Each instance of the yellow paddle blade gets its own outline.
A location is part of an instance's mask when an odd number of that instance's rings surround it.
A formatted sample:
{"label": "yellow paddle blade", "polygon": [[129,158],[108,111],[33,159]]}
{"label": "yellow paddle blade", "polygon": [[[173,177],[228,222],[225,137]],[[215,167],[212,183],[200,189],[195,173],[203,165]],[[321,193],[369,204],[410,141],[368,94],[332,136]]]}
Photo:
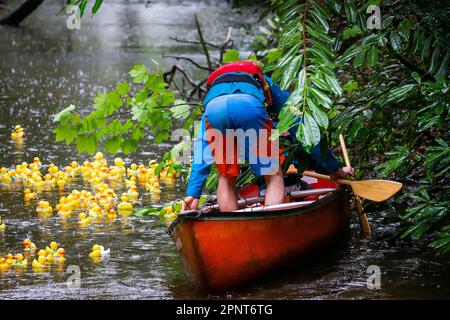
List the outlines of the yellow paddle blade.
{"label": "yellow paddle blade", "polygon": [[346,181],[345,185],[346,184],[350,184],[352,188],[354,193],[359,197],[377,202],[381,202],[386,200],[390,198],[396,194],[402,187],[402,183],[386,180],[363,180],[361,181]]}

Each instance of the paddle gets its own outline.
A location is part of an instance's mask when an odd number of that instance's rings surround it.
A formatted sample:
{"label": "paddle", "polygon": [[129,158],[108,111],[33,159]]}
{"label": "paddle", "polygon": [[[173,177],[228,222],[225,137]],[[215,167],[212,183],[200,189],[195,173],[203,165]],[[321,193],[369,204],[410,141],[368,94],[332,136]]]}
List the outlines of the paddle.
{"label": "paddle", "polygon": [[[359,196],[355,194],[355,202],[358,213],[359,220],[362,232],[367,235],[371,235],[371,228],[361,200]],[[340,134],[339,137],[340,142],[345,162],[345,163],[347,167],[351,167],[350,161],[345,143],[344,138],[342,134]]]}
{"label": "paddle", "polygon": [[[402,188],[402,184],[394,181],[384,180],[379,180],[377,179],[373,180],[351,181],[343,179],[339,179],[334,182],[351,186],[354,194],[362,198],[370,200],[377,202],[381,202],[386,200],[390,198],[398,192]],[[303,175],[327,180],[331,180],[330,176],[324,175],[309,171],[304,171]]]}

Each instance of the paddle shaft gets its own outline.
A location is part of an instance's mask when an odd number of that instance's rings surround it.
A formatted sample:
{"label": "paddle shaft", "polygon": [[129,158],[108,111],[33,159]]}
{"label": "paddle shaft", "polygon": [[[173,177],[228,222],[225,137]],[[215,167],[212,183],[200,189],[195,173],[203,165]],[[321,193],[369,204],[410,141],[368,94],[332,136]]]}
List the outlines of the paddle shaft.
{"label": "paddle shaft", "polygon": [[[371,234],[371,228],[360,197],[359,196],[355,194],[355,202],[358,213],[358,214],[361,230],[364,234],[369,235]],[[351,168],[350,160],[348,154],[344,138],[342,134],[340,134],[339,137],[345,163],[347,167]]]}

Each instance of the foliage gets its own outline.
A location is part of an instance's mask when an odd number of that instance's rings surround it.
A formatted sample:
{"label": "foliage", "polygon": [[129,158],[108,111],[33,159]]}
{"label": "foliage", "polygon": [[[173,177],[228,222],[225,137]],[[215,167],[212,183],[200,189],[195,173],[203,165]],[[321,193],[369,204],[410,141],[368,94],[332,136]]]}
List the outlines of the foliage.
{"label": "foliage", "polygon": [[169,135],[172,124],[172,119],[183,119],[192,112],[188,104],[182,101],[175,101],[175,92],[168,89],[168,84],[164,82],[162,73],[157,70],[149,73],[145,65],[137,65],[129,73],[133,79],[133,83],[136,87],[136,93],[132,94],[132,84],[125,82],[117,83],[116,89],[105,92],[99,92],[94,99],[93,110],[88,114],[83,116],[76,112],[76,107],[71,105],[60,112],[55,116],[54,121],[58,123],[58,127],[54,131],[57,141],[64,141],[68,144],[75,143],[79,152],[86,152],[93,154],[102,144],[106,151],[114,154],[120,151],[126,154],[136,150],[141,140],[146,134],[146,127],[153,136],[154,143],[160,143],[169,139]]}
{"label": "foliage", "polygon": [[[78,6],[80,11],[80,16],[81,18],[84,14],[84,12],[89,1],[87,0],[68,0],[67,3],[64,8],[67,8],[73,6]],[[91,10],[91,14],[94,15],[95,15],[102,5],[103,1],[104,0],[93,0],[94,3]]]}
{"label": "foliage", "polygon": [[[450,13],[450,5],[435,1],[424,2],[372,1],[334,1],[292,0],[282,1],[272,0],[271,5],[274,15],[254,45],[258,54],[266,63],[266,68],[284,87],[292,90],[292,94],[286,106],[286,111],[280,115],[281,131],[287,131],[293,117],[304,116],[303,124],[296,135],[305,147],[318,143],[319,133],[325,137],[331,133],[331,140],[336,142],[337,134],[344,133],[349,144],[353,144],[353,164],[363,169],[365,174],[395,178],[407,183],[408,208],[402,216],[411,226],[403,235],[421,238],[425,234],[440,229],[431,245],[442,253],[450,251],[449,230],[448,224],[450,219],[448,190],[450,161],[448,119],[450,99],[448,74],[450,51],[448,44],[449,36],[445,29],[445,13]],[[368,30],[366,10],[372,3],[381,7],[381,30]],[[440,7],[441,14],[431,8]],[[322,116],[326,111],[328,119]]]}

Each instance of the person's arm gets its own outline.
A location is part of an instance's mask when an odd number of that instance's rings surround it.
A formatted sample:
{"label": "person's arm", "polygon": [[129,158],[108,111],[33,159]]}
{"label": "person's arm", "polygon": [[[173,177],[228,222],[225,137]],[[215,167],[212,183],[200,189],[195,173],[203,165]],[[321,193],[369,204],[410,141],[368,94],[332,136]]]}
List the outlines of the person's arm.
{"label": "person's arm", "polygon": [[212,153],[208,141],[206,133],[206,125],[203,115],[198,134],[194,142],[194,156],[187,188],[186,193],[186,198],[182,210],[196,209],[198,205],[198,199],[200,198],[205,181],[210,172],[211,165],[213,161]]}
{"label": "person's arm", "polygon": [[272,98],[272,104],[271,108],[274,112],[278,114],[281,110],[281,109],[287,100],[290,94],[288,90],[282,90],[279,84],[275,83],[272,79],[266,76],[265,79],[267,82],[269,86]]}

